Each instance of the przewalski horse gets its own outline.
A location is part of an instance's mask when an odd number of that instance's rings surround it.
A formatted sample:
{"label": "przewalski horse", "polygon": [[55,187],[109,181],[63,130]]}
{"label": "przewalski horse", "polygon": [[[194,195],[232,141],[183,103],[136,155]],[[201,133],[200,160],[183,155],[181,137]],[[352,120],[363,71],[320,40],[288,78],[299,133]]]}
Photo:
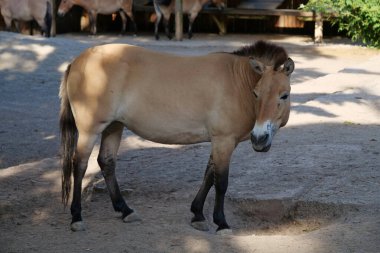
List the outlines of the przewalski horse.
{"label": "przewalski horse", "polygon": [[58,8],[58,15],[63,16],[75,5],[81,6],[83,8],[88,12],[90,21],[90,33],[94,36],[97,32],[97,15],[100,14],[109,15],[119,11],[122,21],[122,28],[121,33],[124,34],[126,30],[127,24],[127,16],[129,17],[132,23],[135,35],[137,31],[137,28],[132,11],[133,0],[62,0]]}
{"label": "przewalski horse", "polygon": [[294,63],[283,48],[261,41],[231,53],[214,53],[202,56],[178,56],[150,51],[144,48],[122,44],[109,44],[87,49],[68,66],[60,87],[61,108],[60,117],[63,165],[62,170],[62,201],[67,206],[71,189],[71,176],[74,176],[74,189],[71,207],[72,220],[71,229],[75,231],[84,229],[81,213],[81,201],[82,179],[85,174],[89,157],[97,139],[101,135],[100,151],[97,159],[106,183],[115,211],[121,212],[123,221],[130,222],[139,218],[122,197],[115,175],[116,158],[124,126],[146,140],[167,144],[191,144],[203,142],[211,142],[212,149],[202,185],[191,205],[191,209],[193,213],[192,224],[196,229],[207,230],[207,223],[203,214],[203,208],[206,197],[211,187],[215,186],[215,202],[213,219],[222,233],[230,228],[224,216],[224,199],[228,184],[229,165],[231,156],[239,142],[250,139],[255,151],[268,151],[277,130],[288,122],[290,107],[290,76],[294,69]]}
{"label": "przewalski horse", "polygon": [[[155,37],[157,41],[159,38],[159,25],[163,15],[163,22],[165,33],[170,40],[172,37],[170,32],[169,23],[171,14],[175,12],[175,4],[176,0],[153,0],[155,12],[157,17],[155,23]],[[183,0],[183,13],[188,15],[189,20],[188,35],[189,40],[193,36],[192,31],[192,25],[198,14],[206,4],[210,2],[210,0]],[[224,9],[224,4],[223,0],[211,0],[212,3],[216,5],[220,9]]]}
{"label": "przewalski horse", "polygon": [[[41,33],[46,37],[50,37],[51,28],[52,22],[52,7],[51,0],[0,0],[0,5],[1,13],[4,19],[6,26],[6,28],[9,32],[11,29],[12,21],[31,21],[35,20],[41,28]],[[19,26],[16,24],[17,30]]]}

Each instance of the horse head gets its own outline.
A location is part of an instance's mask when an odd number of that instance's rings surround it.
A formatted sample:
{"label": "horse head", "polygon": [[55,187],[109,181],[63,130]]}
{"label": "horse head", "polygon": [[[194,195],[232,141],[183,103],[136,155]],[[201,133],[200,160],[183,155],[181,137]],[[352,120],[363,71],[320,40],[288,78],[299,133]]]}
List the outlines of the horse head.
{"label": "horse head", "polygon": [[249,60],[252,68],[260,77],[260,78],[253,90],[253,94],[255,102],[255,113],[256,119],[254,127],[251,133],[251,140],[254,150],[260,152],[265,152],[270,149],[273,137],[279,128],[285,126],[288,120],[290,111],[290,76],[294,69],[294,63],[292,59],[288,58],[283,65],[275,69],[274,66],[267,66],[258,60],[253,58]]}
{"label": "horse head", "polygon": [[74,1],[72,0],[62,0],[58,8],[58,15],[62,17],[63,16],[73,7],[74,3]]}

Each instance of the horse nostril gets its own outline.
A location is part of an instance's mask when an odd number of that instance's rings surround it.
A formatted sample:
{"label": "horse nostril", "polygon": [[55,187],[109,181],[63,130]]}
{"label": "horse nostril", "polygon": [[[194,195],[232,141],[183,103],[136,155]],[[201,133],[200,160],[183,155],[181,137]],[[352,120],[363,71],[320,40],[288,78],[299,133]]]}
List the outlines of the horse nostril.
{"label": "horse nostril", "polygon": [[269,138],[269,134],[267,133],[263,134],[265,135],[260,136],[259,141],[261,143],[267,143],[267,142]]}
{"label": "horse nostril", "polygon": [[269,138],[269,134],[267,133],[264,134],[259,136],[257,136],[253,134],[251,134],[251,142],[255,144],[266,144]]}

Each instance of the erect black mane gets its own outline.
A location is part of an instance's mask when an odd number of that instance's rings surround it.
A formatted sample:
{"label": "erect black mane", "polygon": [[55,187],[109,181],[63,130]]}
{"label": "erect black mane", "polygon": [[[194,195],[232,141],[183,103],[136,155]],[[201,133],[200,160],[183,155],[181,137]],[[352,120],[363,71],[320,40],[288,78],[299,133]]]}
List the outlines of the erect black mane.
{"label": "erect black mane", "polygon": [[286,51],[283,47],[267,42],[261,40],[249,46],[245,46],[231,53],[240,56],[246,56],[250,57],[257,58],[262,61],[265,65],[272,66],[276,69],[284,63],[288,59],[288,55]]}

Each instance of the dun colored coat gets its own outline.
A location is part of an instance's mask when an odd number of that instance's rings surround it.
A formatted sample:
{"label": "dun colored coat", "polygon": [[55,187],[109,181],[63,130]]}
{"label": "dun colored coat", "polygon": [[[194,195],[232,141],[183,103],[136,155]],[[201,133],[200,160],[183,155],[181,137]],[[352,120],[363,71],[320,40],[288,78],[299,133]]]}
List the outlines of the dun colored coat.
{"label": "dun colored coat", "polygon": [[[172,38],[169,27],[169,23],[171,14],[175,12],[175,4],[176,0],[153,0],[155,10],[157,18],[155,22],[155,37],[157,41],[159,39],[159,35],[158,31],[160,22],[163,15],[163,22],[165,30],[166,35],[170,40]],[[183,0],[182,5],[183,3],[183,13],[188,14],[189,19],[188,36],[189,40],[193,36],[192,31],[192,26],[198,14],[202,9],[210,0]],[[212,0],[211,2],[216,5],[219,9],[223,9],[224,5],[223,0]]]}
{"label": "dun colored coat", "polygon": [[65,205],[68,201],[71,187],[71,175],[74,175],[74,191],[71,207],[72,221],[71,230],[84,230],[81,213],[81,193],[82,179],[86,171],[89,157],[98,136],[101,135],[101,144],[98,159],[115,211],[121,212],[124,221],[128,222],[138,219],[137,215],[126,203],[121,194],[115,176],[116,158],[124,126],[141,137],[154,142],[169,144],[189,144],[212,141],[212,149],[203,182],[191,206],[193,214],[192,224],[196,229],[207,230],[203,209],[204,202],[211,187],[215,186],[216,193],[213,218],[220,232],[228,231],[229,227],[224,214],[224,197],[227,189],[230,158],[238,143],[250,138],[254,149],[258,151],[268,151],[276,131],[287,123],[290,109],[290,75],[294,68],[294,64],[284,49],[275,45],[261,41],[232,53],[214,53],[202,56],[179,56],[155,52],[139,47],[120,44],[112,44],[99,46],[86,50],[69,65],[60,86],[61,108],[60,120],[63,157],[62,199]]}
{"label": "dun colored coat", "polygon": [[131,19],[135,34],[137,29],[135,23],[133,14],[132,12],[133,0],[62,0],[58,8],[58,15],[63,16],[75,5],[81,6],[88,12],[90,21],[90,30],[91,34],[95,35],[97,33],[97,29],[96,25],[97,21],[97,15],[100,14],[109,15],[115,12],[119,12],[122,20],[122,28],[121,32],[124,34],[126,30],[127,22],[127,16]]}
{"label": "dun colored coat", "polygon": [[9,30],[11,29],[12,21],[30,21],[35,20],[41,28],[41,33],[43,33],[46,37],[50,37],[51,28],[52,20],[52,6],[50,0],[0,0],[0,4],[1,14],[3,17],[6,25],[6,29]]}

